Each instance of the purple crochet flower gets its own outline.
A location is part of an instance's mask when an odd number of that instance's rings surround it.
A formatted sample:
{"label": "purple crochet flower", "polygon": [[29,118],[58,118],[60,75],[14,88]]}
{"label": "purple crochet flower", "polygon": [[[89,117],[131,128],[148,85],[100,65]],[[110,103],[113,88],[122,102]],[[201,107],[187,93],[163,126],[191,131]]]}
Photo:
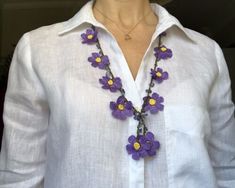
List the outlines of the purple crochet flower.
{"label": "purple crochet flower", "polygon": [[116,102],[110,102],[110,109],[112,110],[112,114],[115,118],[119,119],[124,120],[128,117],[132,116],[133,114],[133,106],[131,101],[128,101],[124,98],[126,97],[120,96],[117,100]]}
{"label": "purple crochet flower", "polygon": [[155,140],[154,139],[154,134],[151,132],[147,132],[146,135],[140,138],[140,143],[142,143],[143,148],[148,154],[148,156],[152,156],[156,155],[156,151],[160,148],[160,144],[159,141]]}
{"label": "purple crochet flower", "polygon": [[130,154],[131,154],[133,159],[136,160],[140,160],[138,159],[143,158],[147,156],[148,156],[148,154],[146,150],[144,149],[145,147],[144,145],[146,140],[144,139],[142,139],[140,138],[145,136],[134,137],[136,136],[132,135],[128,138],[128,141],[130,143],[126,145],[126,149],[129,155]]}
{"label": "purple crochet flower", "polygon": [[82,40],[83,40],[82,43],[90,44],[98,42],[97,41],[97,35],[98,33],[95,29],[95,31],[92,29],[88,29],[87,28],[86,33],[81,34]]}
{"label": "purple crochet flower", "polygon": [[154,140],[154,135],[152,132],[148,132],[144,135],[140,135],[136,137],[133,135],[131,135],[128,139],[129,144],[126,145],[126,149],[129,155],[130,154],[131,154],[133,159],[136,160],[140,160],[138,159],[143,158],[148,156],[152,156],[156,155],[156,151],[160,148],[160,143],[156,140]]}
{"label": "purple crochet flower", "polygon": [[154,114],[158,112],[158,111],[162,111],[164,109],[164,105],[160,103],[163,103],[164,102],[164,98],[160,96],[156,93],[153,93],[151,97],[146,98],[148,97],[145,97],[144,98],[145,101],[146,99],[147,98],[147,99],[144,109],[146,111],[150,111],[151,114]]}
{"label": "purple crochet flower", "polygon": [[88,58],[88,61],[92,63],[90,64],[94,67],[97,67],[101,69],[105,69],[107,65],[108,66],[110,64],[108,56],[104,55],[103,57],[101,54],[97,53],[92,53],[92,56]]}
{"label": "purple crochet flower", "polygon": [[168,79],[168,73],[167,72],[163,72],[163,69],[159,68],[156,69],[158,70],[151,69],[151,74],[153,78],[153,79],[157,81],[157,83],[162,83],[164,79],[165,80]]}
{"label": "purple crochet flower", "polygon": [[155,54],[154,54],[156,57],[159,62],[162,58],[164,60],[172,57],[173,55],[171,49],[169,49],[163,45],[163,46],[158,47],[154,48]]}
{"label": "purple crochet flower", "polygon": [[116,77],[113,79],[107,76],[103,76],[101,80],[100,78],[99,81],[103,86],[101,87],[104,89],[108,89],[112,92],[116,92],[118,90],[122,87],[121,79],[118,77]]}

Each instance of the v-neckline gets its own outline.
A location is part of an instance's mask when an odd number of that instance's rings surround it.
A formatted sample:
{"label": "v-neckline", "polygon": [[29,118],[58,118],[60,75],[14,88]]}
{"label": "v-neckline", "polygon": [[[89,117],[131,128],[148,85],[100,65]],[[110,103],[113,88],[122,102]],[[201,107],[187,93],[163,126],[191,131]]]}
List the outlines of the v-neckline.
{"label": "v-neckline", "polygon": [[130,80],[136,84],[138,83],[140,75],[141,75],[141,70],[142,72],[145,62],[146,61],[144,61],[152,45],[156,31],[157,30],[155,30],[152,36],[149,44],[145,51],[143,56],[142,57],[140,62],[139,63],[139,67],[137,71],[137,73],[135,77],[134,76],[132,73],[131,69],[125,56],[120,46],[115,38],[114,37],[114,41],[113,43],[117,48],[117,49],[120,53],[121,58],[123,63],[122,65],[126,67],[125,68],[127,71],[129,79],[130,77],[129,81]]}
{"label": "v-neckline", "polygon": [[[140,93],[138,88],[140,88],[139,84],[141,83],[141,79],[144,73],[142,73],[144,69],[145,61],[147,54],[151,48],[154,41],[161,32],[157,29],[159,28],[157,26],[151,38],[151,40],[142,58],[135,78],[133,76],[127,61],[116,39],[113,35],[112,33],[107,30],[106,31],[110,34],[109,38],[110,39],[105,38],[105,35],[99,37],[104,37],[104,40],[100,40],[101,46],[103,46],[105,51],[105,46],[108,48],[111,48],[118,53],[115,54],[117,59],[116,63],[119,68],[115,70],[117,71],[114,76],[119,76],[123,80],[124,88],[126,92],[126,97],[134,103],[136,107],[140,109],[142,105],[142,93],[141,91]],[[110,40],[109,47],[105,45],[108,43],[103,43],[103,41],[108,41],[106,40]],[[111,64],[111,68],[113,64],[113,62],[112,61]],[[145,86],[141,86],[142,88],[144,87],[145,89]]]}
{"label": "v-neckline", "polygon": [[111,43],[111,47],[112,45],[116,52],[117,51],[116,55],[118,56],[117,58],[121,61],[117,62],[119,63],[119,68],[123,72],[116,76],[120,76],[123,81],[125,80],[125,85],[126,83],[127,88],[124,88],[126,92],[126,97],[134,103],[136,107],[140,109],[142,105],[142,94],[143,93],[139,92],[139,85],[141,80],[140,80],[143,74],[146,74],[143,72],[145,64],[146,63],[145,60],[150,49],[152,45],[154,36],[153,35],[151,41],[149,44],[141,60],[139,67],[137,71],[136,77],[134,78],[130,68],[126,59],[116,39],[114,39]]}

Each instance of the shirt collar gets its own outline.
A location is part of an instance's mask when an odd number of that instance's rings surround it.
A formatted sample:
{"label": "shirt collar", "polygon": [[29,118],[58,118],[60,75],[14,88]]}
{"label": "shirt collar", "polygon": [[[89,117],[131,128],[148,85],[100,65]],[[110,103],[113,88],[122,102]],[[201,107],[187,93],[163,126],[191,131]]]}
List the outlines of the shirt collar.
{"label": "shirt collar", "polygon": [[[105,26],[101,23],[96,20],[93,13],[92,8],[94,1],[95,0],[91,0],[85,4],[80,10],[77,14],[75,14],[72,18],[65,22],[64,21],[64,26],[62,30],[58,32],[58,35],[63,35],[73,30],[78,27],[84,23],[88,23],[92,24],[97,27],[100,27],[106,30]],[[158,29],[156,33],[154,34],[157,36],[161,33],[165,31],[169,28],[173,26],[177,26],[187,37],[189,39],[193,42],[196,42],[191,33],[187,31],[175,17],[168,13],[168,11],[163,7],[155,3],[151,3],[151,6],[156,15],[158,15],[159,21],[158,26],[157,24]]]}

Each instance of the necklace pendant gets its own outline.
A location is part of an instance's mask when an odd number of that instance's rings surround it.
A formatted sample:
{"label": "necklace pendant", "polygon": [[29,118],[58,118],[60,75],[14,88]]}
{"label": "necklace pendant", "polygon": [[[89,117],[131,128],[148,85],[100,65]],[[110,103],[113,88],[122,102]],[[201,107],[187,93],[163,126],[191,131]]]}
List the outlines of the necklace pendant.
{"label": "necklace pendant", "polygon": [[125,35],[125,40],[131,40],[132,39],[130,35],[128,34]]}

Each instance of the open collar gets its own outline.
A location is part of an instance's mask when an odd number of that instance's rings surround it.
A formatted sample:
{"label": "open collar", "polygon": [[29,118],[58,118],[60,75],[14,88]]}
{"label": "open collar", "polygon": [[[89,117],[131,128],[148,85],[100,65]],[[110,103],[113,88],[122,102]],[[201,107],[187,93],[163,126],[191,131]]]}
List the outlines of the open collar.
{"label": "open collar", "polygon": [[[64,23],[63,29],[59,31],[58,34],[60,36],[64,35],[85,23],[93,24],[94,26],[102,28],[105,30],[107,30],[103,24],[99,22],[98,22],[94,16],[92,9],[94,1],[95,0],[91,0],[85,4],[74,16]],[[187,37],[187,38],[196,43],[195,39],[193,37],[190,32],[187,31],[179,21],[179,20],[170,14],[168,12],[165,8],[156,3],[151,3],[151,7],[157,16],[158,14],[159,22],[157,25],[158,29],[157,36],[161,33],[165,31],[169,28],[173,26],[177,26]]]}

